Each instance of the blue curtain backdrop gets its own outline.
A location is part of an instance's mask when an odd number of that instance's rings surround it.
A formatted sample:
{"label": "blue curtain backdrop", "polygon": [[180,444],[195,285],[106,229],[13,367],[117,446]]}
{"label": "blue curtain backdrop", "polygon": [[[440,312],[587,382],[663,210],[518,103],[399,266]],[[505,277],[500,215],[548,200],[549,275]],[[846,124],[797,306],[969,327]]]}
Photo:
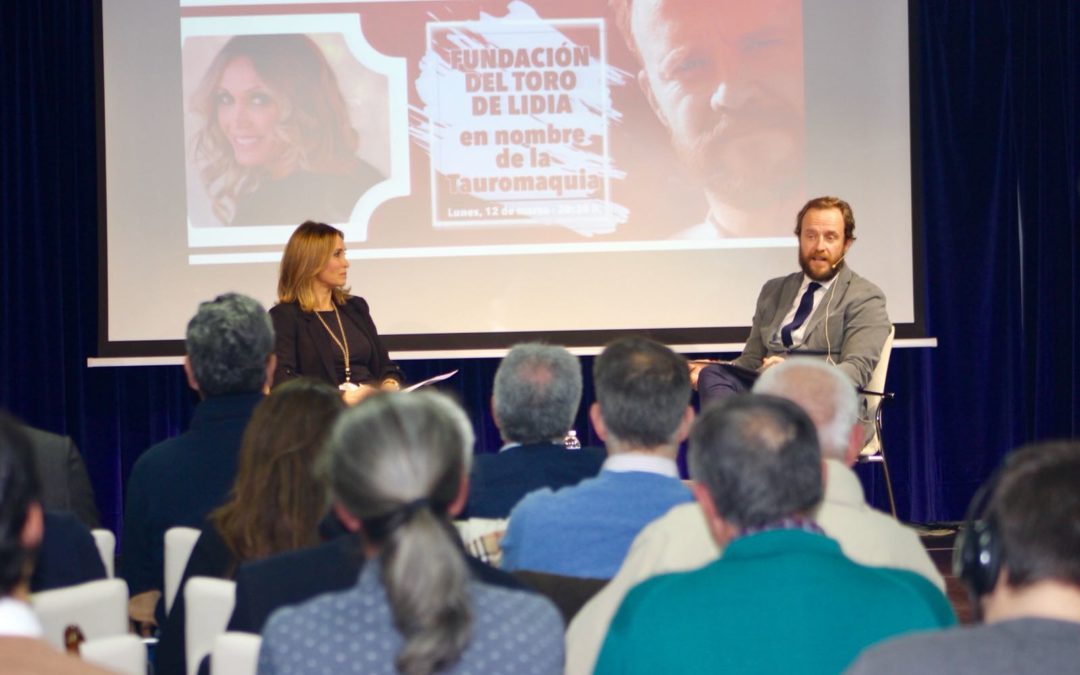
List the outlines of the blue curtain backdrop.
{"label": "blue curtain backdrop", "polygon": [[[919,129],[915,138],[924,164],[920,179],[928,330],[941,344],[936,350],[897,350],[891,365],[890,388],[899,394],[887,415],[886,438],[901,517],[920,522],[959,519],[973,491],[1009,449],[1028,440],[1078,435],[1077,329],[1080,300],[1077,293],[1080,135],[1080,2],[1017,0],[922,1],[916,8]],[[5,96],[0,108],[2,179],[2,252],[0,258],[0,404],[34,425],[72,435],[84,452],[106,525],[119,526],[124,481],[134,461],[149,445],[186,427],[195,402],[178,367],[87,369],[86,358],[95,354],[97,329],[98,212],[92,3],[80,0],[3,3],[0,48]],[[498,444],[487,407],[495,360],[405,362],[404,367],[413,380],[455,367],[463,373],[450,383],[480,425],[480,451],[493,451]],[[864,467],[864,476],[875,503],[884,504],[879,475]],[[592,440],[583,409],[576,426],[585,441]]]}

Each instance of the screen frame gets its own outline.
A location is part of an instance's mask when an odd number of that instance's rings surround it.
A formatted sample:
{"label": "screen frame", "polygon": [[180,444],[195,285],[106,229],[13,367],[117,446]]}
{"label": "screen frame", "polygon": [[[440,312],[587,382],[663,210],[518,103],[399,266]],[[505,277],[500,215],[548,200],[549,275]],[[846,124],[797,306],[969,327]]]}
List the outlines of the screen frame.
{"label": "screen frame", "polygon": [[[750,325],[732,327],[595,330],[393,334],[380,335],[386,347],[399,358],[408,358],[410,353],[423,354],[423,358],[436,358],[440,355],[453,356],[461,352],[504,350],[520,342],[543,341],[586,350],[598,349],[612,340],[627,335],[645,335],[677,349],[691,347],[696,351],[731,351],[731,346],[744,344],[750,331]],[[98,330],[97,359],[130,359],[183,356],[185,352],[184,340],[153,340],[125,341],[109,339],[109,328],[107,225],[105,106],[103,24],[103,0],[95,0],[93,4],[98,208]],[[920,34],[918,22],[920,0],[907,0],[910,181],[912,224],[912,279],[914,318],[912,322],[895,324],[897,340],[934,341],[926,332],[925,305],[922,138],[920,79],[921,60],[919,54]],[[747,317],[752,313],[752,308],[747,308]]]}

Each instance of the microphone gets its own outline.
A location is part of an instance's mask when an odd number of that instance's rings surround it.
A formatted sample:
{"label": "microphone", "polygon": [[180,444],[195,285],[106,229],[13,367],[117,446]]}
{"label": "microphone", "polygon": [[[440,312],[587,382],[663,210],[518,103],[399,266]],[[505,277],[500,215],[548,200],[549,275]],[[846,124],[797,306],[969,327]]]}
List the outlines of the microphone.
{"label": "microphone", "polygon": [[846,256],[846,252],[834,263],[831,265],[831,269],[836,269],[843,261]]}

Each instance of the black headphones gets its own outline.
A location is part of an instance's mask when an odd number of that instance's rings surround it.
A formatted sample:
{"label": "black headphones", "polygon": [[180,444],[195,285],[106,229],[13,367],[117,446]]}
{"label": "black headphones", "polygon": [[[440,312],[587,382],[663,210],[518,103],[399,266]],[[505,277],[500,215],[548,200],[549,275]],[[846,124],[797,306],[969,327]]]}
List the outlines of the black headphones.
{"label": "black headphones", "polygon": [[976,493],[968,508],[962,530],[958,533],[954,548],[952,565],[954,575],[964,583],[968,590],[974,607],[978,613],[979,599],[993,590],[1001,573],[1003,553],[1001,535],[993,516],[987,517],[985,512],[1001,476],[1000,468]]}

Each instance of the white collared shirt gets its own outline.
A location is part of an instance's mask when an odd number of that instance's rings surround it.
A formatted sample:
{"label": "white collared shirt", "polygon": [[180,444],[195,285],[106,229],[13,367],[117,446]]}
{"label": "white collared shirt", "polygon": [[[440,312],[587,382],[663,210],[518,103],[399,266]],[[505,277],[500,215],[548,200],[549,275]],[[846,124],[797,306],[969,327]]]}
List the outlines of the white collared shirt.
{"label": "white collared shirt", "polygon": [[[821,286],[814,292],[812,309],[806,320],[797,330],[792,331],[791,335],[793,348],[802,344],[805,333],[810,321],[830,287],[837,280],[835,276],[827,281],[817,281]],[[773,337],[778,344],[782,344],[779,333],[780,329],[793,321],[802,298],[809,284],[815,280],[811,279],[804,273],[802,282],[796,294],[792,305],[788,312],[778,326],[777,333]]]}
{"label": "white collared shirt", "polygon": [[602,466],[602,470],[618,472],[629,472],[636,471],[657,474],[678,479],[679,474],[677,465],[673,459],[655,454],[632,452],[609,455]]}
{"label": "white collared shirt", "polygon": [[42,638],[43,634],[43,629],[38,619],[28,604],[10,597],[2,597],[0,601],[0,636],[15,637]]}

